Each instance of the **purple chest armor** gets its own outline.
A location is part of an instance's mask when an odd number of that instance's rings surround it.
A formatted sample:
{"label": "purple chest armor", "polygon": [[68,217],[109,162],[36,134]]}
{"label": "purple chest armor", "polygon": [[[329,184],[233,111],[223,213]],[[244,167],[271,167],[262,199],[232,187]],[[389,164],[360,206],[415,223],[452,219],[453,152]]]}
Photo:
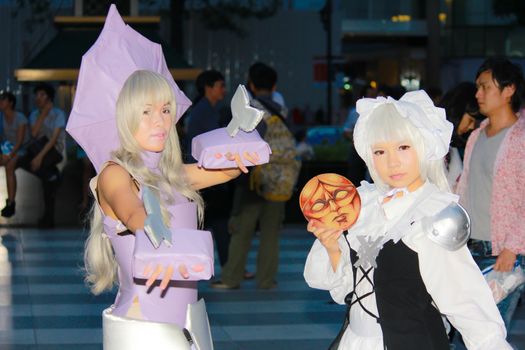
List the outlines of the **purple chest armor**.
{"label": "purple chest armor", "polygon": [[[188,304],[197,302],[197,280],[209,280],[214,272],[213,249],[213,243],[210,231],[197,230],[197,211],[196,204],[188,201],[185,197],[178,193],[174,193],[175,203],[167,207],[168,211],[171,215],[170,226],[172,241],[171,247],[162,242],[159,248],[154,248],[151,242],[142,229],[134,234],[130,233],[122,223],[104,215],[104,231],[110,239],[118,265],[119,290],[115,301],[113,314],[122,317],[126,315],[135,298],[138,298],[141,314],[145,320],[176,324],[181,327],[185,326],[186,313]],[[143,274],[145,268],[148,264],[154,269],[159,263],[164,267],[170,264],[175,268],[169,288],[162,292],[158,287],[150,288],[146,287],[144,283],[146,278]],[[147,153],[143,158],[145,165],[153,171],[158,163],[158,155]],[[181,263],[186,265],[190,277],[186,279],[181,277],[178,269]]]}
{"label": "purple chest armor", "polygon": [[[211,278],[213,271],[213,245],[211,235],[208,231],[197,230],[196,204],[187,202],[170,206],[169,210],[173,217],[171,221],[171,228],[173,243],[169,248],[163,243],[159,249],[154,248],[144,232],[140,230],[134,235],[130,233],[118,233],[127,230],[118,221],[106,216],[104,220],[104,228],[112,244],[118,264],[119,291],[114,304],[114,314],[118,316],[125,316],[133,302],[134,298],[138,298],[140,309],[144,319],[157,322],[174,323],[184,328],[187,305],[197,301],[197,281]],[[158,264],[165,266],[170,263],[174,266],[175,272],[169,287],[163,292],[157,287],[148,292],[148,288],[144,284],[143,270],[148,262],[153,268]],[[187,266],[191,278],[184,280],[178,272],[178,266],[182,263]],[[203,266],[203,270],[199,272],[192,271],[191,267],[196,265]]]}

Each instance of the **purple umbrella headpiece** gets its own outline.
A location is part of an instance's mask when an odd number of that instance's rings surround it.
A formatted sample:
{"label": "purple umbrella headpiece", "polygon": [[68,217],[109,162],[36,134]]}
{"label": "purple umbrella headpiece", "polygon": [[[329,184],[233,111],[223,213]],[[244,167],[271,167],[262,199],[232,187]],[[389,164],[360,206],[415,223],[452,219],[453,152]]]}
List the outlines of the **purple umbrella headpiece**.
{"label": "purple umbrella headpiece", "polygon": [[110,160],[110,153],[120,147],[116,121],[116,102],[122,87],[129,76],[137,70],[148,70],[156,72],[165,77],[172,88],[176,102],[176,122],[192,103],[177,86],[166,64],[161,45],[149,40],[124,23],[115,6],[111,4],[102,32],[92,47],[83,55],[79,75],[73,107],[66,127],[67,131],[85,151],[98,173],[104,163]]}

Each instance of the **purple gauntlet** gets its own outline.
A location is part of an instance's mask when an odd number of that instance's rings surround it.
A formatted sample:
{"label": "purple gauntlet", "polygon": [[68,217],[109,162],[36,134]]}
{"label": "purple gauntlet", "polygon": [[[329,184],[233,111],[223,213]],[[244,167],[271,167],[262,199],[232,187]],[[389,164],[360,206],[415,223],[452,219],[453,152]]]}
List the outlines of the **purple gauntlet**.
{"label": "purple gauntlet", "polygon": [[247,166],[258,165],[268,163],[271,150],[269,146],[260,136],[257,130],[246,132],[239,130],[235,137],[231,137],[228,133],[226,128],[220,128],[204,133],[193,138],[192,143],[192,156],[198,160],[198,165],[207,169],[236,168],[237,166],[236,162],[232,160],[228,160],[225,156],[226,153],[238,153],[242,156],[244,152],[257,153],[259,158],[258,164],[246,163],[243,165]]}
{"label": "purple gauntlet", "polygon": [[[172,280],[183,280],[190,281],[207,280],[211,278],[214,272],[213,244],[211,232],[193,229],[178,228],[171,231],[172,237],[172,245],[168,247],[165,241],[161,243],[159,248],[155,248],[143,230],[138,230],[135,234],[135,244],[133,256],[133,277],[143,279],[148,277],[143,274],[145,269],[148,264],[153,271],[158,264],[165,267],[170,263],[174,269]],[[189,275],[188,279],[183,278],[179,272],[179,268],[181,264],[185,265]],[[162,279],[162,274],[158,279]]]}

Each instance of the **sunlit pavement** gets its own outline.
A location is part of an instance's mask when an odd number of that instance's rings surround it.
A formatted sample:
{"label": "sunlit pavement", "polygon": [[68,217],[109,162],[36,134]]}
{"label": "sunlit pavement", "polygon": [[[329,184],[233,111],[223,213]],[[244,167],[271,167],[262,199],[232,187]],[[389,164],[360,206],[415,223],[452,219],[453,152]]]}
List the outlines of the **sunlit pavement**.
{"label": "sunlit pavement", "polygon": [[[80,229],[62,229],[48,230],[4,228],[0,231],[4,248],[0,247],[0,350],[53,349],[72,349],[76,350],[102,349],[101,311],[113,302],[114,294],[108,293],[97,297],[90,295],[83,283],[82,274],[82,254],[85,235]],[[207,282],[201,282],[199,289],[207,304],[216,350],[295,350],[326,349],[337,333],[344,315],[344,307],[330,303],[329,295],[325,292],[310,289],[303,280],[302,273],[307,252],[313,241],[301,226],[287,226],[282,234],[278,288],[268,291],[255,289],[254,281],[245,281],[240,289],[228,291],[210,289]],[[520,305],[512,323],[509,339],[519,349],[525,349],[525,308]],[[247,269],[254,272],[258,240],[254,239]]]}

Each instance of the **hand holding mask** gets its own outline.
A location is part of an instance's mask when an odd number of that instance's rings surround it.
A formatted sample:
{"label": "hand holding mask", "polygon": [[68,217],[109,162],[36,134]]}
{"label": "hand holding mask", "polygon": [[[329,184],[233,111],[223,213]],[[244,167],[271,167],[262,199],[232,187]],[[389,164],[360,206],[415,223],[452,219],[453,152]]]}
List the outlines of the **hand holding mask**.
{"label": "hand holding mask", "polygon": [[357,220],[361,206],[361,201],[356,188],[350,180],[340,175],[332,173],[318,175],[309,180],[303,188],[299,196],[300,208],[307,221],[315,220],[325,227],[341,230],[346,230],[352,226]]}

